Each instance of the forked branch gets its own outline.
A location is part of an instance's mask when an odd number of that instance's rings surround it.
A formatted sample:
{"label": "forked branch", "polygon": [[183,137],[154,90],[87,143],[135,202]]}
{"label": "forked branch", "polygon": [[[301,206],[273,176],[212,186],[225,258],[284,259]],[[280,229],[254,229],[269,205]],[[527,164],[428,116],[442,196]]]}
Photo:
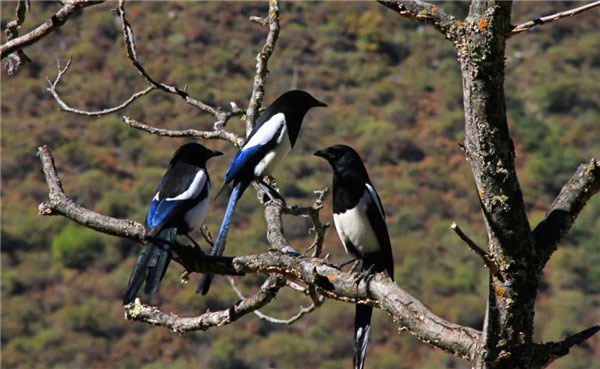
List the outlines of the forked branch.
{"label": "forked branch", "polygon": [[125,306],[125,318],[168,328],[174,332],[183,333],[197,331],[205,331],[213,327],[218,327],[232,323],[241,317],[257,310],[271,302],[276,296],[281,287],[285,286],[285,279],[275,276],[269,276],[255,295],[242,299],[227,309],[214,312],[207,312],[199,316],[190,318],[180,317],[174,314],[168,314],[153,306],[142,305],[137,298],[134,303]]}
{"label": "forked branch", "polygon": [[492,274],[497,277],[500,281],[504,281],[503,275],[499,272],[499,268],[492,255],[491,255],[480,247],[470,238],[469,238],[455,222],[453,222],[450,227],[469,247],[471,249],[483,260],[485,265],[489,268]]}
{"label": "forked branch", "polygon": [[45,176],[49,189],[49,199],[39,205],[39,213],[46,216],[55,215],[61,215],[89,228],[108,234],[130,239],[137,241],[143,241],[145,232],[144,228],[141,224],[128,220],[123,220],[110,217],[94,212],[79,205],[74,202],[64,193],[60,179],[57,174],[54,164],[54,160],[48,147],[44,146],[38,148],[38,156],[41,160]]}
{"label": "forked branch", "polygon": [[64,68],[61,68],[60,60],[57,60],[57,65],[58,71],[56,79],[52,82],[47,76],[46,79],[49,86],[47,89],[52,95],[59,105],[61,110],[76,114],[88,116],[100,116],[113,113],[123,109],[140,97],[145,95],[155,89],[155,86],[150,86],[134,94],[121,104],[114,107],[96,111],[87,111],[74,108],[70,106],[61,98],[56,89],[63,76],[68,70],[72,62],[72,54]]}
{"label": "forked branch", "polygon": [[[322,296],[318,296],[313,287],[310,293],[308,286],[304,291],[312,298],[313,302],[308,306],[301,306],[297,314],[287,319],[280,319],[272,317],[257,310],[253,312],[261,319],[269,322],[275,324],[290,325],[301,319],[304,316],[312,312],[322,305],[324,299]],[[227,278],[232,288],[239,298],[243,300],[246,299],[232,277],[228,276]],[[277,281],[283,281],[287,286],[289,281],[284,278],[279,276]],[[271,277],[277,276],[274,273]]]}
{"label": "forked branch", "polygon": [[447,13],[442,9],[435,5],[425,2],[417,0],[378,0],[379,3],[396,12],[401,16],[406,18],[418,20],[432,25],[435,29],[444,34],[447,39],[454,40],[456,37],[455,31],[461,24],[455,17]]}
{"label": "forked branch", "polygon": [[123,35],[128,57],[141,76],[152,86],[165,92],[179,96],[189,104],[213,115],[217,118],[219,122],[226,122],[231,116],[241,114],[241,112],[226,112],[202,102],[190,96],[185,89],[181,89],[175,86],[168,85],[157,81],[150,76],[138,60],[135,42],[134,34],[131,26],[127,19],[124,6],[125,0],[119,0],[119,5],[115,10],[121,19]]}
{"label": "forked branch", "polygon": [[154,127],[140,122],[130,118],[127,116],[123,116],[123,121],[132,128],[138,129],[154,135],[169,137],[190,137],[202,139],[219,139],[228,141],[239,147],[243,144],[244,139],[234,133],[224,129],[211,131],[202,131],[194,129],[178,130],[170,130]]}
{"label": "forked branch", "polygon": [[[409,331],[423,341],[454,355],[473,360],[482,332],[449,322],[434,314],[417,299],[402,289],[383,273],[378,273],[367,282],[356,283],[356,274],[343,272],[321,259],[291,255],[281,251],[290,246],[283,236],[281,217],[281,207],[269,200],[265,205],[265,216],[270,233],[268,237],[271,247],[277,250],[254,255],[215,258],[206,256],[189,247],[175,248],[173,258],[191,272],[227,275],[243,275],[247,273],[275,274],[288,280],[298,281],[310,287],[323,296],[345,302],[369,304],[384,309],[401,325],[401,329]],[[117,219],[101,215],[76,204],[65,195],[56,172],[53,159],[47,147],[40,147],[39,154],[49,187],[49,200],[39,206],[43,215],[62,215],[84,226],[109,234],[140,241],[144,239],[144,229],[141,224],[128,220]],[[247,312],[251,312],[265,305],[252,302],[234,305],[232,312],[223,312],[192,318],[180,318],[151,307],[127,308],[134,314],[130,317],[178,330],[190,326],[200,329],[227,323]],[[261,292],[250,299],[269,298],[269,290]]]}
{"label": "forked branch", "polygon": [[126,17],[124,6],[124,0],[120,0],[116,11],[121,19],[124,41],[128,57],[132,64],[149,85],[146,89],[134,93],[125,102],[113,107],[96,111],[88,111],[71,107],[62,99],[57,90],[57,86],[71,65],[72,56],[63,69],[58,61],[58,74],[53,83],[47,78],[50,92],[62,110],[76,114],[88,116],[99,116],[114,113],[123,109],[141,97],[156,89],[179,96],[189,104],[213,115],[217,119],[214,131],[199,131],[195,130],[177,131],[171,131],[149,126],[126,117],[123,118],[126,123],[135,128],[143,130],[149,133],[163,136],[176,137],[217,138],[229,141],[240,147],[244,140],[233,133],[223,129],[223,125],[233,116],[241,115],[245,112],[233,103],[231,111],[225,111],[219,108],[208,105],[190,96],[186,90],[159,82],[152,78],[138,60],[133,30]]}
{"label": "forked branch", "polygon": [[[268,17],[264,18],[261,23],[270,26],[265,43],[261,51],[256,55],[256,70],[251,97],[246,113],[246,137],[250,134],[255,122],[264,97],[264,87],[266,83],[266,79],[268,72],[267,65],[268,61],[272,54],[278,37],[280,28],[279,21],[279,4],[278,0],[269,0],[269,12]],[[256,21],[256,17],[252,17],[250,21]]]}
{"label": "forked branch", "polygon": [[4,32],[8,39],[11,40],[17,37],[19,33],[18,29],[24,21],[26,12],[30,10],[30,0],[18,0],[17,5],[15,12],[15,19],[11,21],[6,24],[6,28]]}
{"label": "forked branch", "polygon": [[8,41],[4,44],[0,46],[0,58],[3,59],[9,55],[30,45],[49,35],[51,33],[60,27],[75,13],[80,9],[102,3],[105,0],[72,0],[67,3],[47,21],[30,32],[26,34]]}
{"label": "forked branch", "polygon": [[323,206],[323,202],[329,191],[327,187],[319,191],[313,191],[317,196],[317,198],[312,206],[306,207],[297,207],[299,206],[286,207],[283,209],[285,214],[287,214],[306,217],[311,219],[313,226],[308,232],[315,232],[315,238],[312,244],[305,252],[306,253],[313,249],[312,257],[319,257],[321,253],[324,240],[325,233],[330,224],[328,223],[322,223],[319,216],[320,210]]}
{"label": "forked branch", "polygon": [[[25,21],[25,16],[26,12],[30,11],[30,0],[19,0],[17,3],[15,19],[6,24],[6,28],[4,32],[8,41],[18,38],[20,25]],[[21,66],[31,61],[31,59],[26,55],[22,49],[10,55],[5,65],[7,72],[10,75],[16,71]]]}

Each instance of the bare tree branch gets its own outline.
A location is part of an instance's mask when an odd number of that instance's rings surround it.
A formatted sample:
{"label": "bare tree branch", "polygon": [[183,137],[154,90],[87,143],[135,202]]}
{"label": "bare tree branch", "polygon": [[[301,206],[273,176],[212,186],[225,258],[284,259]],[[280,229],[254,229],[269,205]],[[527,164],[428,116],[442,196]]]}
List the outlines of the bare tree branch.
{"label": "bare tree branch", "polygon": [[30,32],[22,36],[13,39],[0,46],[0,59],[3,59],[9,55],[34,43],[45,37],[64,24],[70,16],[74,14],[77,10],[102,3],[105,0],[72,0],[66,4],[47,21]]}
{"label": "bare tree branch", "polygon": [[[314,291],[326,297],[346,302],[367,304],[383,308],[401,324],[401,330],[408,330],[422,341],[457,356],[473,360],[476,354],[481,332],[449,322],[434,314],[419,301],[402,289],[384,273],[378,273],[366,283],[363,279],[357,286],[355,273],[344,273],[321,259],[298,256],[285,252],[289,249],[293,250],[283,235],[281,224],[282,207],[270,200],[265,205],[265,216],[267,223],[269,244],[278,251],[270,251],[262,254],[234,257],[209,257],[190,247],[174,247],[173,259],[184,266],[190,272],[230,275],[242,275],[248,273],[276,274],[314,287]],[[39,206],[43,215],[62,215],[78,223],[101,232],[140,241],[144,239],[144,228],[141,224],[128,220],[121,220],[101,215],[76,204],[65,195],[55,169],[52,157],[47,147],[40,147],[38,154],[41,159],[49,188],[49,200]],[[165,326],[174,329],[180,327],[181,319],[186,319],[163,313],[154,308],[144,307],[140,311],[133,309],[131,318]],[[221,322],[229,322],[230,317],[239,317],[240,312],[251,312],[265,305],[250,303],[246,305],[234,305],[233,314],[220,312],[225,315],[207,315],[185,323],[191,323],[198,329],[217,325]]]}
{"label": "bare tree branch", "polygon": [[362,282],[356,286],[356,274],[343,272],[325,263],[320,259],[292,256],[276,251],[272,251],[263,254],[238,257],[233,258],[231,262],[234,271],[238,273],[244,272],[279,273],[301,281],[309,285],[314,285],[317,292],[327,297],[351,303],[364,303],[382,308],[392,315],[400,324],[402,330],[408,330],[422,341],[453,354],[470,360],[476,356],[477,343],[481,336],[481,332],[473,329],[448,322],[434,314],[418,300],[402,289],[384,273],[377,273],[368,283]]}
{"label": "bare tree branch", "polygon": [[562,341],[556,342],[550,342],[543,344],[535,345],[534,350],[534,367],[545,367],[550,364],[555,360],[568,354],[571,348],[576,345],[581,345],[586,340],[591,337],[599,331],[600,331],[600,324],[568,337]]}
{"label": "bare tree branch", "polygon": [[6,28],[4,32],[10,41],[11,40],[17,37],[19,33],[18,29],[25,20],[25,15],[28,10],[30,5],[29,0],[18,0],[16,9],[15,14],[16,12],[15,19],[11,21],[6,24]]}
{"label": "bare tree branch", "polygon": [[[280,319],[272,317],[263,313],[256,309],[253,313],[261,319],[269,322],[275,324],[290,325],[294,323],[300,319],[307,314],[312,312],[321,305],[324,300],[322,296],[317,297],[316,293],[313,288],[313,302],[308,307],[301,306],[297,314],[288,319]],[[227,278],[234,291],[240,299],[245,299],[245,298],[232,277],[228,276]],[[287,285],[287,280],[281,277],[277,277]]]}
{"label": "bare tree branch", "polygon": [[495,276],[502,281],[504,281],[503,275],[499,272],[499,268],[492,255],[485,251],[469,238],[454,221],[450,226],[459,237],[477,254],[478,254],[492,273]]}
{"label": "bare tree branch", "polygon": [[[267,65],[268,61],[272,54],[278,37],[280,28],[279,21],[279,4],[278,0],[269,0],[269,13],[267,18],[263,22],[264,25],[269,24],[269,31],[264,45],[261,51],[257,54],[256,61],[256,70],[251,97],[246,113],[246,137],[249,135],[253,128],[264,97],[264,88],[268,72]],[[251,20],[255,21],[252,17]]]}
{"label": "bare tree branch", "polygon": [[190,137],[202,139],[220,139],[228,141],[239,147],[244,143],[244,139],[232,132],[223,129],[212,131],[202,131],[194,129],[189,129],[177,131],[178,130],[170,130],[153,127],[132,119],[127,116],[123,116],[123,121],[130,126],[134,128],[139,129],[151,134],[156,135],[170,137]]}
{"label": "bare tree branch", "polygon": [[5,63],[5,68],[8,75],[12,75],[14,73],[22,66],[32,61],[26,54],[25,54],[23,50],[18,50],[18,51],[7,56],[7,60]]}
{"label": "bare tree branch", "polygon": [[[103,233],[142,242],[145,240],[145,227],[141,224],[131,220],[114,218],[97,213],[81,206],[70,199],[64,192],[60,179],[57,174],[53,158],[50,149],[46,146],[38,147],[38,154],[49,190],[49,199],[39,205],[39,214],[46,216],[61,215],[79,224]],[[173,245],[175,252],[172,258],[190,272],[199,270],[197,262],[202,260],[210,262],[203,262],[203,267],[208,271],[215,270],[215,274],[219,274],[225,267],[231,263],[231,258],[212,259],[203,254],[201,250],[194,248],[180,245],[176,243]],[[232,276],[240,274],[228,268]]]}
{"label": "bare tree branch", "polygon": [[58,84],[63,76],[68,70],[72,61],[72,54],[63,70],[61,67],[60,60],[57,59],[58,73],[54,83],[47,77],[46,77],[49,87],[47,89],[53,96],[59,105],[61,110],[76,114],[88,116],[100,116],[116,112],[126,107],[138,98],[147,94],[156,88],[154,86],[150,86],[145,89],[133,94],[133,95],[121,104],[117,106],[97,111],[86,111],[73,108],[64,102],[56,90]]}
{"label": "bare tree branch", "polygon": [[[24,22],[26,12],[30,11],[30,0],[19,0],[17,4],[15,18],[6,25],[5,33],[8,41],[12,40],[18,37],[20,25]],[[31,61],[31,59],[25,54],[23,50],[19,50],[10,55],[5,65],[8,74],[10,75],[17,71],[19,67]]]}
{"label": "bare tree branch", "polygon": [[[87,111],[73,108],[63,101],[56,89],[62,77],[69,68],[72,60],[72,56],[63,70],[58,62],[58,75],[53,83],[47,78],[49,86],[48,90],[50,91],[62,110],[72,113],[88,116],[99,116],[116,112],[126,107],[138,98],[147,94],[153,90],[158,89],[164,92],[177,95],[183,99],[189,104],[216,117],[215,130],[220,130],[229,119],[234,116],[242,115],[244,111],[240,109],[232,102],[232,111],[224,111],[220,108],[211,106],[191,97],[185,89],[181,89],[177,87],[158,82],[151,77],[146,71],[137,58],[134,35],[131,26],[126,18],[124,7],[124,0],[120,0],[116,11],[121,19],[123,35],[128,57],[133,65],[150,86],[143,90],[135,93],[120,105],[98,111]],[[234,136],[229,132],[225,132],[218,134],[214,134],[214,138],[223,138],[239,145],[242,143],[238,139],[234,140]],[[80,2],[84,3],[88,1],[79,0],[75,2]],[[168,134],[162,134],[165,136],[172,136]],[[213,138],[212,136],[201,138]],[[153,134],[161,134],[157,132]]]}
{"label": "bare tree branch", "polygon": [[543,267],[557,247],[557,244],[562,240],[589,199],[600,190],[600,163],[593,158],[588,164],[581,164],[568,182],[563,187],[551,206],[549,211],[541,222],[533,229],[533,234],[536,250],[540,255],[541,262],[539,268]]}
{"label": "bare tree branch", "polygon": [[141,76],[152,86],[165,92],[179,96],[189,104],[203,111],[213,115],[218,119],[215,124],[215,128],[222,127],[231,117],[242,114],[243,110],[224,111],[204,103],[190,96],[185,89],[183,90],[177,87],[158,82],[152,78],[138,60],[137,55],[134,35],[131,26],[126,17],[124,6],[124,0],[119,0],[119,6],[115,9],[121,20],[123,35],[128,57]]}
{"label": "bare tree branch", "polygon": [[[318,196],[313,205],[309,207],[302,207],[294,206],[290,207],[270,202],[266,204],[265,212],[265,216],[270,217],[267,221],[267,237],[275,248],[283,252],[287,252],[296,253],[287,240],[283,236],[281,221],[281,215],[282,213],[298,216],[309,217],[313,223],[313,227],[309,231],[315,231],[315,240],[312,245],[307,251],[314,249],[313,258],[320,255],[325,232],[329,224],[322,224],[319,217],[319,211],[323,207],[322,203],[328,192],[328,187],[321,191],[314,191]],[[309,295],[314,302],[306,307],[300,307],[299,313],[288,319],[278,319],[264,314],[257,310],[255,313],[260,319],[268,321],[275,324],[292,324],[317,308],[320,307],[324,300],[322,296],[318,296],[313,287],[303,288],[296,284],[290,282],[289,285],[294,289]],[[238,296],[243,299],[244,297],[232,278],[228,277],[229,282]],[[257,193],[260,200],[264,197],[261,190]],[[273,222],[274,226],[268,226]]]}
{"label": "bare tree branch", "polygon": [[211,248],[214,247],[214,241],[210,232],[207,225],[206,224],[201,227],[200,232],[201,234],[205,240],[209,245]]}
{"label": "bare tree branch", "polygon": [[570,10],[557,13],[532,20],[513,27],[509,35],[510,36],[526,31],[538,25],[540,25],[555,21],[566,17],[570,17],[595,7],[600,6],[600,1],[596,1],[580,7],[575,8]]}
{"label": "bare tree branch", "polygon": [[218,327],[232,323],[241,317],[254,311],[266,305],[274,299],[281,287],[285,286],[285,280],[275,276],[270,276],[263,284],[258,293],[248,298],[244,298],[229,308],[221,311],[205,313],[197,317],[189,318],[183,318],[173,314],[167,314],[155,307],[140,304],[138,299],[133,303],[125,306],[125,318],[129,320],[134,320],[168,328],[174,332],[181,333],[191,332],[200,330],[205,331],[210,328],[214,327]]}
{"label": "bare tree branch", "polygon": [[231,258],[196,258],[185,266],[194,271],[205,272],[209,269],[211,274],[240,275],[248,273],[278,274],[314,286],[316,291],[326,297],[346,302],[369,304],[386,310],[401,326],[400,330],[407,330],[424,342],[457,356],[472,360],[476,355],[481,332],[449,322],[434,314],[417,299],[402,289],[384,273],[379,273],[369,280],[368,285],[364,281],[356,285],[356,273],[345,273],[317,258],[299,257],[276,251],[270,251],[262,254],[242,256]]}
{"label": "bare tree branch", "polygon": [[454,17],[443,10],[435,5],[425,2],[417,0],[378,0],[379,3],[396,12],[401,16],[411,19],[415,19],[432,25],[436,29],[443,34],[444,34],[447,39],[453,40],[457,37],[456,30],[463,24]]}
{"label": "bare tree branch", "polygon": [[230,132],[221,129],[231,117],[245,113],[232,102],[232,111],[226,111],[213,107],[193,98],[184,90],[157,81],[150,77],[137,58],[134,35],[131,26],[125,16],[124,0],[120,0],[116,11],[121,19],[123,35],[128,57],[134,66],[150,86],[145,89],[135,93],[118,106],[97,111],[87,111],[73,108],[63,101],[56,89],[63,76],[68,70],[72,61],[72,55],[63,70],[58,61],[58,73],[54,83],[47,78],[50,91],[62,110],[76,114],[88,116],[99,116],[116,112],[122,110],[138,98],[143,96],[155,89],[180,96],[189,104],[213,115],[217,118],[214,132],[203,132],[194,130],[182,131],[169,131],[151,127],[124,117],[125,122],[135,128],[141,129],[153,134],[172,137],[222,138],[239,146],[244,142],[241,138]]}
{"label": "bare tree branch", "polygon": [[304,252],[306,253],[312,249],[313,251],[312,257],[319,257],[321,253],[322,247],[324,240],[325,233],[330,224],[328,223],[323,224],[320,220],[319,216],[320,210],[323,206],[323,201],[327,196],[329,190],[327,187],[320,191],[313,191],[318,196],[313,205],[309,207],[299,207],[295,206],[289,207],[285,207],[284,210],[285,214],[307,217],[311,219],[313,226],[308,232],[315,232],[315,239],[311,246]]}
{"label": "bare tree branch", "polygon": [[267,26],[269,21],[268,18],[264,18],[256,16],[252,16],[248,19],[252,22],[254,22],[259,24],[263,26]]}
{"label": "bare tree branch", "polygon": [[84,208],[77,204],[67,197],[63,190],[61,182],[56,172],[54,161],[49,148],[46,146],[38,147],[38,156],[42,163],[45,176],[49,189],[49,199],[39,205],[39,213],[46,216],[53,215],[61,215],[89,228],[105,233],[122,237],[137,241],[143,241],[145,232],[144,228],[141,224],[128,220],[123,220],[105,216]]}

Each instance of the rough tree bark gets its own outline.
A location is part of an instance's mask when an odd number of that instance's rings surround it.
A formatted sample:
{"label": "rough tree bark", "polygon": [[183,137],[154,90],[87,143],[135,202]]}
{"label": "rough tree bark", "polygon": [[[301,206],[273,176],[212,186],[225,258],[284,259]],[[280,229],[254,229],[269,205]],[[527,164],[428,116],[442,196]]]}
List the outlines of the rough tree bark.
{"label": "rough tree bark", "polygon": [[483,363],[479,362],[477,366],[502,367],[525,367],[529,361],[533,330],[533,309],[539,278],[538,268],[534,265],[531,233],[514,164],[514,149],[508,130],[503,86],[504,78],[505,35],[511,30],[510,23],[511,2],[494,3],[476,0],[472,2],[469,14],[463,26],[467,33],[456,42],[462,76],[465,117],[465,151],[474,176],[487,229],[490,253],[498,263],[504,282],[495,277],[491,279],[484,333]]}
{"label": "rough tree bark", "polygon": [[[261,273],[270,275],[257,293],[222,311],[210,312],[191,318],[182,318],[136,302],[125,307],[126,318],[165,327],[180,333],[207,329],[231,323],[271,302],[281,288],[288,287],[310,296],[314,303],[308,308],[301,308],[296,317],[282,322],[289,324],[320,306],[324,297],[351,303],[369,304],[387,311],[399,325],[400,330],[407,330],[426,343],[467,360],[476,368],[542,368],[600,330],[600,326],[592,327],[558,342],[539,344],[533,342],[533,321],[536,293],[543,268],[587,201],[600,190],[600,166],[595,159],[580,166],[555,200],[543,221],[531,231],[514,163],[514,150],[507,123],[504,90],[504,69],[505,49],[508,38],[539,24],[547,23],[598,6],[600,1],[511,27],[511,1],[473,0],[467,18],[461,21],[434,5],[418,1],[379,1],[401,16],[430,24],[455,45],[462,75],[465,118],[465,153],[471,167],[479,197],[488,237],[488,251],[480,248],[454,224],[453,229],[484,261],[490,270],[488,301],[483,332],[446,321],[434,314],[420,302],[382,273],[356,287],[354,274],[341,271],[319,256],[327,225],[320,222],[319,213],[325,192],[321,192],[314,206],[298,208],[272,202],[264,203],[268,239],[271,250],[262,254],[233,257],[212,258],[186,247],[175,247],[174,259],[189,272],[234,275]],[[246,113],[246,133],[250,131],[260,108],[268,71],[267,64],[275,47],[279,31],[279,6],[277,0],[270,0],[268,17],[251,19],[269,28],[265,44],[256,59],[256,73],[248,108],[244,111],[233,104],[230,111],[208,105],[191,97],[186,91],[154,80],[143,67],[136,53],[132,27],[127,20],[123,0],[116,9],[120,18],[128,57],[149,86],[120,105],[100,111],[89,112],[72,108],[61,99],[56,89],[71,61],[62,70],[59,63],[57,76],[48,89],[62,109],[70,113],[91,116],[98,116],[122,110],[133,101],[155,90],[179,96],[189,104],[217,118],[214,131],[168,131],[123,116],[125,124],[152,134],[170,137],[194,137],[200,139],[222,139],[238,146],[245,140],[224,128],[229,119]],[[49,188],[49,200],[39,205],[41,215],[60,215],[98,231],[138,241],[144,240],[144,227],[136,222],[111,218],[91,211],[73,202],[64,192],[49,149],[44,146],[38,152]],[[34,31],[18,38],[17,28],[24,20],[24,1],[19,2],[9,41],[1,47],[3,58],[24,48],[63,24],[77,9],[98,3],[90,0],[77,0],[66,4],[38,33]],[[283,213],[310,218],[316,230],[313,257],[296,257],[280,252],[291,246],[284,237],[281,217]]]}
{"label": "rough tree bark", "polygon": [[[486,315],[480,348],[474,363],[475,368],[538,368],[549,364],[551,355],[547,355],[547,347],[532,344],[534,307],[542,270],[550,255],[585,203],[598,190],[599,170],[593,158],[589,165],[580,167],[571,181],[564,187],[548,215],[532,235],[514,163],[514,149],[507,122],[504,89],[505,51],[507,39],[514,33],[525,31],[534,25],[544,23],[597,6],[598,2],[515,27],[511,26],[511,1],[472,0],[467,18],[462,23],[429,4],[409,1],[391,1],[382,3],[404,16],[429,22],[455,44],[462,75],[465,122],[464,150],[475,180],[488,237],[489,256],[496,262],[499,273],[491,273]],[[593,184],[586,181],[585,176],[595,178]],[[597,331],[595,326],[587,334]]]}
{"label": "rough tree bark", "polygon": [[[102,3],[105,0],[73,0],[65,3],[63,7],[48,20],[30,32],[19,37],[13,38],[9,36],[9,40],[0,46],[0,58],[3,59],[8,56],[25,48],[47,36],[66,23],[70,17],[80,9]],[[21,1],[17,7],[17,19],[19,20],[15,26],[15,30],[24,19],[24,8]],[[14,32],[14,37],[18,34]]]}

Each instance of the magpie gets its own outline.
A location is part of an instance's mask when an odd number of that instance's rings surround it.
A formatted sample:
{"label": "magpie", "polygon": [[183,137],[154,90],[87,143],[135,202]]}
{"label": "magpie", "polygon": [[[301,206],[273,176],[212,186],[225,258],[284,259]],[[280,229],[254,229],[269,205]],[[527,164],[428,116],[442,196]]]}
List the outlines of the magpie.
{"label": "magpie", "polygon": [[[213,248],[210,256],[221,256],[225,247],[227,235],[236,203],[253,180],[269,194],[276,194],[262,179],[271,174],[273,170],[295,145],[304,116],[311,107],[327,107],[325,103],[319,101],[305,91],[293,90],[284,93],[279,97],[262,113],[253,129],[244,144],[235,155],[227,170],[224,182],[216,196],[221,192],[226,184],[233,182],[233,189]],[[204,295],[208,292],[213,276],[209,275],[204,275],[199,284],[196,292],[200,292]]]}
{"label": "magpie", "polygon": [[210,150],[198,143],[187,143],[178,148],[171,159],[168,169],[160,181],[146,217],[145,226],[146,240],[140,253],[128,283],[128,287],[123,299],[123,303],[127,304],[133,301],[142,284],[146,281],[145,293],[151,295],[157,291],[159,283],[163,278],[172,255],[172,247],[177,234],[185,235],[195,244],[194,240],[189,236],[189,232],[200,228],[205,218],[209,202],[210,186],[210,180],[206,167],[206,161],[212,157],[222,155],[222,152]]}
{"label": "magpie", "polygon": [[[333,216],[338,235],[347,253],[355,258],[343,265],[358,259],[362,260],[362,276],[370,276],[376,272],[384,271],[393,279],[394,269],[391,245],[385,220],[385,214],[379,197],[369,178],[367,171],[358,153],[350,147],[345,145],[335,145],[322,150],[318,150],[313,154],[327,160],[333,169]],[[356,305],[354,336],[354,354],[353,361],[355,369],[363,369],[373,307],[365,305]]]}

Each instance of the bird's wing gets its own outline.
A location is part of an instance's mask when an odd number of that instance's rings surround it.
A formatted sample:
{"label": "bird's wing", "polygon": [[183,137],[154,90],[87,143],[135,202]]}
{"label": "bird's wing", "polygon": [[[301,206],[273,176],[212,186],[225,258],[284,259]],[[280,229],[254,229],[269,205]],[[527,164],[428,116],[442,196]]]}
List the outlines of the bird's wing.
{"label": "bird's wing", "polygon": [[381,263],[380,267],[384,267],[393,280],[393,262],[391,244],[385,219],[385,215],[378,195],[374,188],[368,182],[366,185],[366,190],[372,201],[367,202],[367,216],[372,227],[376,235],[381,250],[379,253],[378,263]]}
{"label": "bird's wing", "polygon": [[149,235],[157,232],[172,218],[179,215],[193,203],[197,202],[199,196],[208,182],[208,174],[202,169],[176,166],[170,168],[161,180],[156,194],[151,203],[146,220],[146,227],[150,230]]}
{"label": "bird's wing", "polygon": [[272,149],[278,144],[281,137],[281,132],[285,124],[285,116],[282,112],[273,115],[267,120],[256,126],[251,133],[246,142],[234,157],[228,168],[226,173],[225,182],[227,183],[238,177],[241,173],[254,172],[254,166]]}
{"label": "bird's wing", "polygon": [[376,205],[383,219],[385,220],[385,213],[379,197],[377,193],[371,184],[367,182],[366,185],[367,190],[372,200]]}

